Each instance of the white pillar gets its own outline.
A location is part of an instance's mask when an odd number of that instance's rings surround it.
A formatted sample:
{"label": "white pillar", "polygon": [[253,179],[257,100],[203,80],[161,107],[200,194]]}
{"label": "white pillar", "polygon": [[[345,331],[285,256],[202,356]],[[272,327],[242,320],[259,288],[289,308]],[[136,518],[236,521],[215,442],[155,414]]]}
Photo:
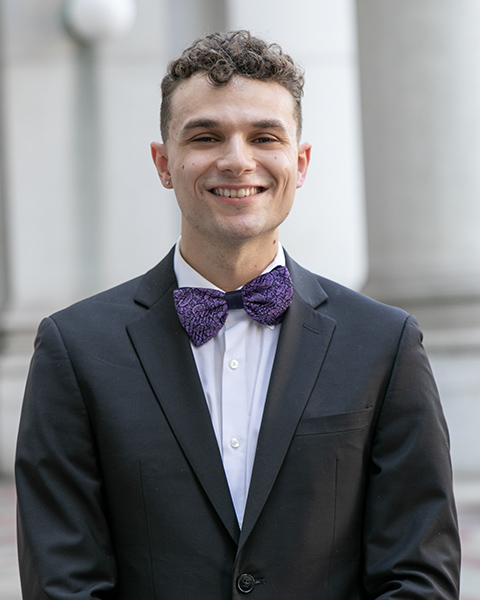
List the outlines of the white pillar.
{"label": "white pillar", "polygon": [[228,0],[227,20],[229,29],[245,28],[273,42],[277,42],[296,60],[303,64],[306,70],[303,140],[313,143],[311,165],[305,185],[298,192],[293,210],[281,230],[281,240],[293,257],[310,269],[350,286],[360,288],[366,276],[366,244],[364,224],[363,183],[360,133],[358,75],[355,11],[353,0],[298,0],[293,3],[289,0]]}
{"label": "white pillar", "polygon": [[457,474],[480,473],[478,424],[480,419],[480,73],[478,66],[480,51],[480,5],[474,0],[459,0],[454,3],[440,3],[433,0],[400,0],[389,2],[382,0],[357,0],[359,32],[370,272],[366,292],[381,300],[402,306],[417,316],[425,333],[425,341],[439,385],[451,431],[454,464]]}
{"label": "white pillar", "polygon": [[1,142],[4,152],[4,193],[2,197],[8,237],[0,252],[5,251],[8,270],[8,300],[0,314],[0,471],[11,472],[20,404],[37,324],[42,317],[83,297],[137,275],[154,265],[172,245],[178,235],[178,213],[173,195],[161,187],[150,156],[149,142],[159,138],[159,86],[168,56],[165,40],[169,29],[166,13],[166,1],[144,0],[138,3],[138,16],[133,30],[125,37],[101,42],[93,48],[80,47],[62,27],[61,2],[51,2],[44,6],[36,0],[23,0],[21,8],[7,0],[0,0],[3,19],[3,88],[0,92],[5,126]]}

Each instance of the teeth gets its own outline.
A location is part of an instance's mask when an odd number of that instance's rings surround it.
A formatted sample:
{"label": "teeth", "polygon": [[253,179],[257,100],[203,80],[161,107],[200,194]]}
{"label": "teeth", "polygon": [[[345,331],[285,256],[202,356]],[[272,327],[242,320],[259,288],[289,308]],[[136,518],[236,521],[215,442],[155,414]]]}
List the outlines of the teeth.
{"label": "teeth", "polygon": [[259,193],[262,188],[256,187],[252,187],[248,188],[237,189],[221,188],[216,188],[211,191],[216,195],[232,198],[242,198]]}

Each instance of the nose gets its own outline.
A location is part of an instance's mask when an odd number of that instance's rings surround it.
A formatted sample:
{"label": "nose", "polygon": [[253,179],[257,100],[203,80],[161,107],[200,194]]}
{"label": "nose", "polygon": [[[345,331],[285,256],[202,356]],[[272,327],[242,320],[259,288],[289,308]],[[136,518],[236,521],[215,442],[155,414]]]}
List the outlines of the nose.
{"label": "nose", "polygon": [[247,142],[239,136],[235,136],[222,145],[221,154],[217,162],[217,168],[223,172],[230,172],[237,177],[245,172],[247,172],[254,170],[256,166],[253,156],[252,149]]}

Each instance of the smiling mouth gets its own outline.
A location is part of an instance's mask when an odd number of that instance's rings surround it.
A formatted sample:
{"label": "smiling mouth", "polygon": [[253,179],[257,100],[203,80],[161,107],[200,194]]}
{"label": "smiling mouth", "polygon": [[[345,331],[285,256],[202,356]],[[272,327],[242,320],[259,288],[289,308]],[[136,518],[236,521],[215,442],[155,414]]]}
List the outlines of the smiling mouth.
{"label": "smiling mouth", "polygon": [[214,195],[230,198],[243,198],[263,192],[267,188],[261,187],[247,187],[239,189],[223,188],[214,188],[210,190]]}

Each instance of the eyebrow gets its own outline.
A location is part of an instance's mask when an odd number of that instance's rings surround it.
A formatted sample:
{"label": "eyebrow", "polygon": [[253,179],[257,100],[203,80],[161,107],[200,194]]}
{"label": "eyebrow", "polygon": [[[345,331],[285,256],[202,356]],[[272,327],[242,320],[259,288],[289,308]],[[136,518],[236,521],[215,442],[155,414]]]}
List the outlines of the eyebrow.
{"label": "eyebrow", "polygon": [[286,131],[285,124],[281,120],[277,119],[264,119],[266,120],[261,120],[253,123],[253,126],[260,129],[280,129]]}
{"label": "eyebrow", "polygon": [[[211,128],[213,129],[220,128],[221,126],[220,122],[213,119],[203,118],[199,118],[197,119],[193,119],[187,122],[182,129],[182,132],[186,132],[200,128],[207,129]],[[265,119],[258,121],[251,122],[252,127],[260,129],[279,129],[286,132],[287,130],[283,122],[278,119]]]}
{"label": "eyebrow", "polygon": [[193,119],[187,122],[182,129],[182,131],[189,131],[193,129],[202,128],[219,128],[219,122],[212,119],[199,118],[197,119]]}

